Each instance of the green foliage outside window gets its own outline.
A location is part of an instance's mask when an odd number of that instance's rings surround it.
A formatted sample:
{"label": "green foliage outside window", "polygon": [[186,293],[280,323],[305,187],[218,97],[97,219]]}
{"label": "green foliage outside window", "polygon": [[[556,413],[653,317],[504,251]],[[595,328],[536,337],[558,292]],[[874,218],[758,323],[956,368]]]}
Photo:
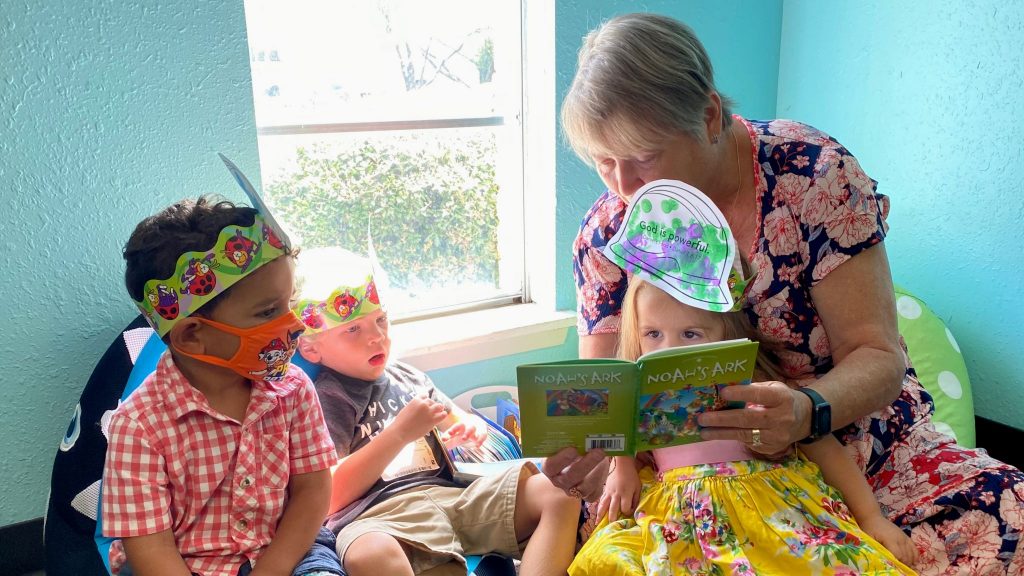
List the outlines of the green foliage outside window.
{"label": "green foliage outside window", "polygon": [[386,270],[392,285],[399,288],[443,285],[447,282],[486,282],[496,285],[498,280],[496,151],[495,141],[490,133],[450,139],[412,135],[367,139],[339,152],[316,146],[297,150],[297,170],[266,187],[276,213],[299,233],[303,247],[340,246],[366,255],[368,224],[379,259]]}

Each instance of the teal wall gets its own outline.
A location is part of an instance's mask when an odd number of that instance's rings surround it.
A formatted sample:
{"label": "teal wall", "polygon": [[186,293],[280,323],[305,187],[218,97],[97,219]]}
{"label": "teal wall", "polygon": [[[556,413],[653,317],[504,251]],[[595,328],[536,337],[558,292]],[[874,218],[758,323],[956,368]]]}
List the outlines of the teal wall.
{"label": "teal wall", "polygon": [[891,200],[890,231],[886,244],[895,280],[918,295],[947,322],[966,358],[978,415],[1024,429],[1020,400],[1024,395],[1024,355],[1019,354],[1024,336],[1024,309],[1021,305],[1024,271],[1017,254],[1024,243],[1024,147],[1021,143],[1024,121],[1024,5],[995,0],[966,3],[953,0],[918,3],[858,0],[831,2],[824,13],[817,1],[785,0],[778,85],[778,116],[807,122],[830,133],[847,146]]}
{"label": "teal wall", "polygon": [[[575,72],[577,55],[583,36],[602,22],[616,15],[640,11],[662,13],[679,19],[691,26],[704,44],[713,63],[718,87],[737,102],[736,112],[750,118],[773,118],[776,110],[778,59],[782,14],[782,1],[720,0],[712,3],[706,2],[670,0],[638,2],[606,0],[560,0],[556,7],[556,100],[560,104],[568,90]],[[604,188],[596,173],[581,162],[564,142],[559,143],[556,168],[557,190],[556,253],[557,304],[560,309],[575,308],[575,292],[571,264],[571,248],[582,217]]]}
{"label": "teal wall", "polygon": [[53,456],[91,369],[115,336],[136,314],[124,290],[121,248],[137,221],[181,197],[217,191],[239,200],[241,195],[214,153],[222,150],[255,178],[258,160],[242,2],[178,0],[139,3],[105,0],[82,2],[40,2],[32,0],[5,0],[0,15],[0,51],[4,62],[0,85],[0,240],[3,260],[0,278],[0,318],[4,328],[0,358],[0,526],[43,515]]}
{"label": "teal wall", "polygon": [[[563,360],[577,356],[578,340],[575,329],[571,328],[566,333],[566,338],[560,345],[522,353],[513,354],[489,360],[469,363],[451,367],[429,371],[428,375],[444,392],[453,397],[475,388],[490,386],[515,386],[516,366],[523,364]],[[484,397],[479,404],[484,407],[493,405],[493,398]]]}

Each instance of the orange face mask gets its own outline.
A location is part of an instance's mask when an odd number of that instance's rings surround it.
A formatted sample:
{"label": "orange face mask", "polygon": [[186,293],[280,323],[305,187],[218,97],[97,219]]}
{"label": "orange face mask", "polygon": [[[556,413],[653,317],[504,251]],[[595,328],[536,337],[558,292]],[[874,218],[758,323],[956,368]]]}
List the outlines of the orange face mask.
{"label": "orange face mask", "polygon": [[197,316],[197,320],[219,330],[239,337],[240,341],[239,348],[229,361],[213,355],[191,354],[175,349],[178,353],[203,362],[227,368],[248,379],[274,382],[282,380],[287,372],[290,360],[297,347],[298,338],[306,328],[295,314],[290,311],[273,320],[250,328],[242,329]]}

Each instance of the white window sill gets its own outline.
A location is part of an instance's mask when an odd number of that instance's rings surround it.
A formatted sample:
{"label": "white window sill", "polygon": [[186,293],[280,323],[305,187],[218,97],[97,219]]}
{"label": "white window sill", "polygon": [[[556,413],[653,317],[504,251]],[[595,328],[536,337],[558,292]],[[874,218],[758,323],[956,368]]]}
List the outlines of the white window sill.
{"label": "white window sill", "polygon": [[394,356],[424,371],[433,370],[560,345],[564,342],[569,328],[575,324],[575,314],[570,311],[554,311],[537,304],[519,304],[397,324],[391,327]]}

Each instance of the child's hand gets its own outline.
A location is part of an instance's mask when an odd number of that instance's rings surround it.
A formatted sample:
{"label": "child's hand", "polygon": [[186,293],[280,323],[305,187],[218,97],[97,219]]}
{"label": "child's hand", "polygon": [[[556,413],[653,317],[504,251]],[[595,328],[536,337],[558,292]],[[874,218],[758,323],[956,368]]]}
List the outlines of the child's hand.
{"label": "child's hand", "polygon": [[442,436],[446,446],[449,449],[457,446],[464,445],[471,447],[479,447],[487,439],[488,433],[488,428],[486,422],[478,416],[471,414],[464,414],[462,418],[447,429]]}
{"label": "child's hand", "polygon": [[441,423],[447,415],[444,405],[426,397],[416,396],[404,407],[399,412],[391,426],[397,430],[404,443],[412,442],[425,435],[434,427]]}
{"label": "child's hand", "polygon": [[861,528],[885,547],[900,561],[908,566],[913,566],[919,554],[910,537],[884,516],[879,515],[862,522],[858,521]]}
{"label": "child's hand", "polygon": [[597,515],[599,519],[607,513],[608,523],[615,522],[620,516],[631,516],[637,505],[639,500],[641,485],[635,465],[631,458],[617,457],[614,462],[615,466],[608,476],[606,484],[598,505]]}

